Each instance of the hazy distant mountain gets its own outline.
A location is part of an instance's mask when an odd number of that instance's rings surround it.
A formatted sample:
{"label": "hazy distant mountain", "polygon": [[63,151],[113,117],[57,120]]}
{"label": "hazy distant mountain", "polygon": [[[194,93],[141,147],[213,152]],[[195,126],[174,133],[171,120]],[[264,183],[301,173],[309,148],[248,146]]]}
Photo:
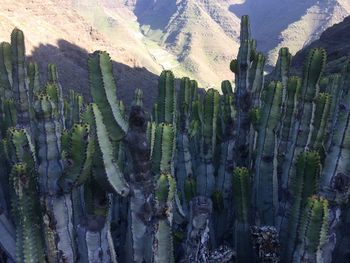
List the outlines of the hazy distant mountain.
{"label": "hazy distant mountain", "polygon": [[[270,64],[274,63],[279,48],[288,45],[293,53],[317,38],[328,27],[343,20],[350,12],[350,0],[192,0],[26,0],[1,0],[0,5],[0,39],[8,41],[11,30],[15,25],[26,33],[28,52],[34,52],[34,56],[42,65],[50,61],[58,64],[62,76],[67,76],[66,84],[77,87],[87,92],[86,53],[98,49],[103,49],[109,51],[114,61],[118,62],[117,74],[118,85],[125,94],[131,94],[132,90],[138,87],[145,89],[153,96],[156,89],[156,75],[163,69],[172,69],[178,77],[189,76],[198,80],[204,87],[212,85],[218,87],[223,79],[233,79],[228,66],[231,59],[235,57],[238,51],[239,23],[241,15],[246,14],[251,16],[252,33],[258,42],[258,48],[268,55]],[[132,69],[140,68],[139,72]]]}

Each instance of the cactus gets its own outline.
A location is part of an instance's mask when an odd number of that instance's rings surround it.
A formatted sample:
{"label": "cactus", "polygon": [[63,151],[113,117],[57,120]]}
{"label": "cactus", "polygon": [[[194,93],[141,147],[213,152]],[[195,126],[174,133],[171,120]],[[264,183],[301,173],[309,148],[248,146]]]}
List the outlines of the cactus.
{"label": "cactus", "polygon": [[234,237],[234,246],[237,253],[237,260],[240,262],[246,262],[252,260],[251,255],[251,247],[249,235],[250,227],[250,221],[251,213],[250,215],[251,193],[251,185],[249,172],[247,168],[241,167],[236,167],[233,172],[233,199],[235,210]]}
{"label": "cactus", "polygon": [[156,225],[156,232],[154,237],[153,244],[154,257],[153,262],[160,262],[158,263],[167,262],[171,263],[174,262],[172,233],[172,222],[173,218],[172,211],[172,207],[174,203],[174,197],[176,189],[176,184],[174,178],[169,174],[161,174],[158,180],[157,185],[155,192],[158,211],[158,215],[159,219]]}
{"label": "cactus", "polygon": [[240,46],[237,60],[232,64],[231,69],[235,72],[236,76],[236,89],[235,93],[236,95],[237,117],[236,123],[237,127],[237,138],[236,142],[237,144],[235,148],[237,154],[237,158],[236,162],[238,166],[248,166],[249,164],[247,158],[249,155],[249,149],[247,139],[249,136],[249,129],[250,125],[249,116],[249,110],[252,105],[252,93],[249,81],[249,69],[251,53],[250,36],[250,29],[249,20],[248,16],[243,16],[241,20],[241,25]]}
{"label": "cactus", "polygon": [[277,170],[277,153],[279,141],[279,136],[280,132],[279,121],[281,117],[281,113],[283,90],[282,83],[278,82],[271,82],[264,91],[264,95],[259,132],[256,162],[255,161],[256,168],[254,176],[255,209],[257,209],[258,219],[263,225],[274,225],[278,206],[278,193]]}
{"label": "cactus", "polygon": [[28,79],[26,74],[25,57],[25,52],[24,35],[22,31],[16,28],[13,31],[11,35],[12,59],[12,65],[13,93],[15,100],[18,118],[18,125],[28,125],[30,116],[29,117],[29,112],[30,104],[29,106],[28,87]]}
{"label": "cactus", "polygon": [[200,163],[196,171],[197,189],[198,194],[209,197],[211,196],[214,190],[215,185],[214,168],[213,161],[214,163],[214,156],[216,149],[216,144],[217,128],[219,108],[219,93],[213,89],[209,89],[206,93],[204,100],[203,119],[201,131],[200,157],[199,161]]}
{"label": "cactus", "polygon": [[12,204],[14,212],[16,216],[16,226],[17,236],[16,257],[17,262],[33,262],[34,259],[37,262],[45,262],[44,246],[41,229],[40,214],[40,206],[38,197],[36,194],[36,182],[34,174],[29,169],[25,163],[18,163],[13,166],[10,180],[14,190],[14,196],[12,199]]}
{"label": "cactus", "polygon": [[293,200],[290,214],[289,221],[288,231],[286,232],[286,236],[282,235],[282,238],[288,238],[287,246],[284,254],[286,262],[290,262],[292,254],[296,244],[298,243],[297,239],[298,235],[297,231],[299,226],[302,212],[305,209],[308,199],[309,198],[318,192],[319,186],[320,169],[321,167],[319,154],[315,152],[304,152],[298,156],[297,163],[296,173],[295,178],[292,178],[292,184]]}
{"label": "cactus", "polygon": [[299,240],[298,246],[294,253],[292,262],[320,262],[322,259],[322,247],[325,243],[328,229],[329,219],[329,214],[328,201],[322,198],[315,196],[309,199],[305,208],[303,214],[298,232],[300,237],[300,242]]}
{"label": "cactus", "polygon": [[291,137],[292,139],[292,143],[284,159],[281,178],[282,186],[285,190],[288,186],[289,178],[295,171],[293,164],[294,156],[298,156],[303,150],[307,149],[307,146],[310,142],[312,132],[314,128],[313,125],[313,120],[315,117],[316,106],[313,100],[318,94],[318,83],[325,66],[326,55],[324,49],[312,49],[310,52],[304,67],[301,94],[301,100],[299,103],[296,121],[293,128]]}
{"label": "cactus", "polygon": [[272,75],[274,75],[274,79],[282,82],[284,89],[286,88],[289,77],[291,63],[292,61],[292,56],[290,53],[288,48],[284,47],[279,50],[279,54],[275,69]]}
{"label": "cactus", "polygon": [[115,82],[112,75],[112,64],[109,55],[105,52],[100,51],[96,51],[90,57],[88,61],[89,75],[91,91],[94,101],[98,107],[101,112],[108,134],[111,138],[112,141],[118,141],[122,139],[125,135],[127,131],[127,123],[121,113],[117,103],[116,94],[116,87]]}
{"label": "cactus", "polygon": [[172,72],[165,70],[161,74],[159,78],[158,87],[157,113],[158,117],[157,122],[160,123],[162,122],[165,123],[173,124],[175,120],[175,110],[176,106],[175,89],[174,76]]}
{"label": "cactus", "polygon": [[323,76],[326,55],[323,49],[312,49],[306,61],[302,78],[290,76],[291,56],[287,48],[281,48],[275,69],[266,79],[272,81],[266,86],[264,72],[265,58],[257,49],[257,42],[251,38],[248,17],[243,15],[241,23],[241,44],[237,58],[231,62],[230,69],[235,75],[235,88],[228,79],[221,83],[222,96],[213,88],[201,93],[196,81],[183,76],[177,93],[174,74],[168,69],[161,73],[158,84],[158,97],[154,104],[152,117],[143,109],[142,90],[137,88],[130,108],[117,98],[111,59],[106,51],[95,51],[88,59],[89,81],[93,104],[86,105],[82,96],[70,90],[65,101],[55,65],[48,65],[48,83],[40,85],[40,73],[35,62],[25,63],[24,38],[22,30],[14,29],[10,43],[0,43],[0,126],[1,132],[0,157],[0,245],[9,262],[117,262],[216,262],[279,262],[334,262],[345,256],[344,248],[348,239],[345,233],[348,222],[348,201],[350,192],[348,127],[350,114],[349,77],[349,59],[340,75]]}

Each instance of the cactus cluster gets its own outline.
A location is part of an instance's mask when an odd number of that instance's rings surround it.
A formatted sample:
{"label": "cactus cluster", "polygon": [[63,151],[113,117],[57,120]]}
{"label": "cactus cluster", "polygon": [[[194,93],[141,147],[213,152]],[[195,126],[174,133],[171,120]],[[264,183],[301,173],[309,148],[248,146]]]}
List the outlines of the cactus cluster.
{"label": "cactus cluster", "polygon": [[71,90],[64,97],[56,66],[49,63],[46,84],[41,83],[39,68],[35,62],[26,63],[23,31],[16,29],[12,30],[11,43],[0,43],[0,54],[0,246],[6,262],[116,262],[155,263],[180,262],[184,263],[261,262],[348,262],[347,254],[343,250],[349,238],[342,230],[349,224],[350,162],[349,120],[350,116],[350,60],[345,64],[343,72],[329,76],[323,76],[327,56],[323,49],[312,49],[305,62],[302,77],[289,75],[292,58],[288,48],[282,48],[275,68],[265,81],[264,56],[256,50],[256,41],[251,38],[249,18],[243,15],[241,23],[241,44],[237,58],[231,62],[230,69],[235,75],[234,87],[228,79],[221,83],[221,92],[212,88],[205,91],[199,88],[197,82],[186,77],[178,81],[169,69],[161,73],[158,84],[158,97],[150,114],[143,107],[143,91],[136,88],[134,99],[130,107],[117,98],[111,59],[107,52],[97,51],[90,55],[88,61],[89,83],[93,103],[87,104],[81,95]]}

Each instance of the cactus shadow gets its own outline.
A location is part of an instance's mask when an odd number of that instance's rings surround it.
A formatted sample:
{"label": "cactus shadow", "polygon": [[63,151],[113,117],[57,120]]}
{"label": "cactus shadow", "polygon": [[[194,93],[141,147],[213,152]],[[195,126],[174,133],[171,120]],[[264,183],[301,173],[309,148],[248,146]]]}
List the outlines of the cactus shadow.
{"label": "cactus shadow", "polygon": [[292,23],[299,20],[311,6],[317,4],[318,0],[297,0],[293,1],[285,0],[245,0],[243,3],[230,5],[229,10],[238,17],[245,15],[249,15],[252,29],[253,38],[258,40],[259,46],[259,50],[266,52],[276,47],[281,42],[281,33]]}
{"label": "cactus shadow", "polygon": [[[47,63],[53,63],[57,65],[60,82],[63,88],[64,94],[67,94],[70,89],[80,92],[84,96],[87,101],[91,101],[90,89],[89,85],[87,65],[89,54],[87,50],[65,40],[61,39],[57,41],[57,46],[49,44],[41,44],[34,49],[28,59],[28,61],[34,61],[38,63],[42,85],[46,84],[47,76]],[[117,61],[112,61],[114,75],[116,82],[118,99],[123,100],[127,109],[130,108],[135,88],[141,88],[144,92],[144,105],[147,110],[151,109],[153,103],[157,95],[157,86],[158,76],[145,68],[131,67]]]}

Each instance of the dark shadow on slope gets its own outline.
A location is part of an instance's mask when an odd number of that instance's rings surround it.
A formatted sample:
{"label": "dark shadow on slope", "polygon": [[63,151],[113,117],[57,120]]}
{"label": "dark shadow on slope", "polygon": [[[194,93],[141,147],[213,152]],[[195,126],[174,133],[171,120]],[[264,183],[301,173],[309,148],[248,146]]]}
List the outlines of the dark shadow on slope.
{"label": "dark shadow on slope", "polygon": [[280,33],[288,27],[292,23],[299,20],[304,15],[306,10],[320,1],[316,0],[296,0],[292,1],[288,0],[245,0],[245,2],[241,4],[231,5],[228,9],[238,17],[245,15],[249,15],[250,17],[253,38],[258,40],[259,50],[266,52],[276,47],[280,40]]}
{"label": "dark shadow on slope", "polygon": [[152,30],[163,30],[168,23],[171,17],[177,10],[176,1],[172,0],[161,0],[156,1],[152,0],[138,0],[135,5],[134,14],[136,15],[137,19],[141,26],[144,25],[149,25]]}
{"label": "dark shadow on slope", "polygon": [[301,50],[294,56],[293,61],[293,67],[300,70],[309,52],[313,48],[324,48],[327,53],[327,65],[326,69],[327,73],[332,73],[341,72],[345,62],[348,56],[350,56],[350,16],[339,23],[329,28],[321,34],[319,39],[311,43],[306,47]]}
{"label": "dark shadow on slope", "polygon": [[[69,89],[73,89],[83,94],[86,99],[91,100],[88,77],[87,64],[89,53],[84,49],[62,39],[58,41],[58,47],[51,45],[41,45],[35,48],[28,60],[38,62],[42,84],[46,83],[47,67],[47,63],[53,63],[57,65],[60,83],[61,83],[65,94],[67,94]],[[144,92],[144,105],[147,109],[151,109],[153,103],[157,95],[157,86],[158,76],[144,68],[134,68],[116,61],[113,61],[113,69],[117,87],[117,94],[118,98],[124,101],[126,107],[129,108],[133,98],[134,90],[137,88],[141,88]]]}

